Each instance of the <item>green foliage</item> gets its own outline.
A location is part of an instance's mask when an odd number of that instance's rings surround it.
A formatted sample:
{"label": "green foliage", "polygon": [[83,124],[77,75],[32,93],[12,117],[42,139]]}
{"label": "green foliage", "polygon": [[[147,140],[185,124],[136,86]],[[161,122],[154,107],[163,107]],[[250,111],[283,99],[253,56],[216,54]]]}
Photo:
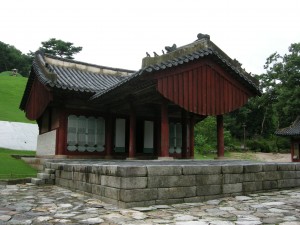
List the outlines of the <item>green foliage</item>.
{"label": "green foliage", "polygon": [[234,137],[242,141],[243,137],[243,124],[245,124],[246,138],[252,140],[248,142],[250,149],[261,151],[282,151],[283,149],[287,149],[288,138],[283,138],[279,139],[279,137],[274,138],[274,133],[277,129],[289,126],[300,114],[300,43],[293,43],[289,48],[289,52],[283,56],[275,52],[267,58],[265,66],[266,72],[256,77],[260,82],[260,87],[263,92],[262,96],[251,98],[245,106],[231,113],[225,117],[226,128],[229,129]]}
{"label": "green foliage", "polygon": [[75,54],[79,53],[82,49],[82,47],[76,47],[72,45],[74,44],[70,42],[66,42],[59,39],[52,38],[47,41],[41,43],[43,47],[39,48],[44,51],[46,53],[64,58],[69,59],[74,59],[73,56]]}
{"label": "green foliage", "polygon": [[30,69],[31,65],[31,59],[13,46],[4,43],[0,41],[0,71],[6,71],[14,69],[18,69],[19,72],[25,76],[28,76],[29,74]]}
{"label": "green foliage", "polygon": [[[216,118],[214,117],[207,117],[206,119],[195,125],[195,148],[196,152],[203,154],[211,153],[212,152],[216,152],[217,146],[217,127]],[[230,147],[233,143],[233,141],[230,133],[228,130],[224,129],[224,142],[225,146]]]}
{"label": "green foliage", "polygon": [[0,73],[0,97],[1,95],[0,102],[0,120],[6,121],[21,122],[30,123],[34,123],[34,121],[31,121],[26,118],[24,112],[22,112],[19,108],[19,107],[24,90],[28,79],[24,77],[19,76],[15,77],[14,76],[10,76],[11,72],[7,71],[8,72],[4,72]]}
{"label": "green foliage", "polygon": [[0,148],[0,179],[22,178],[29,177],[35,177],[37,173],[37,171],[24,162],[22,160],[11,157],[11,155],[24,155],[35,156],[35,152],[33,151],[19,151],[4,149]]}

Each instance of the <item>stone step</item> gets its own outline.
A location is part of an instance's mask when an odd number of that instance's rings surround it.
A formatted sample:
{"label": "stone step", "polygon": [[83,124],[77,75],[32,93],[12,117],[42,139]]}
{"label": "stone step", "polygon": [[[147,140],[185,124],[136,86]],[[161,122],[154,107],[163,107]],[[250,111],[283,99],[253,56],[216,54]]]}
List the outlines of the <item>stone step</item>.
{"label": "stone step", "polygon": [[45,184],[45,180],[37,178],[31,178],[31,183],[35,184],[36,185],[44,185]]}
{"label": "stone step", "polygon": [[22,157],[20,158],[32,167],[38,170],[38,171],[42,171],[44,168],[44,164],[47,160],[47,159],[32,157]]}
{"label": "stone step", "polygon": [[51,174],[55,174],[55,170],[53,169],[46,168],[44,171],[44,173]]}
{"label": "stone step", "polygon": [[42,179],[46,180],[44,179],[50,179],[50,174],[44,173],[38,173],[37,176],[37,178]]}

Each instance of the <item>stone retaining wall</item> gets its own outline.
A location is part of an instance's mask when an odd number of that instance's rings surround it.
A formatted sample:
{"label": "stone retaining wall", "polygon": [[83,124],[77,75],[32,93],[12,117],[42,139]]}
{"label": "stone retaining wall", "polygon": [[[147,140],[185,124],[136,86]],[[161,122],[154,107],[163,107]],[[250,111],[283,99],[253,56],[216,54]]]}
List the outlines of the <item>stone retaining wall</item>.
{"label": "stone retaining wall", "polygon": [[57,185],[94,194],[100,197],[100,199],[106,202],[115,204],[123,208],[154,205],[182,203],[185,202],[196,202],[234,195],[240,195],[262,191],[300,187],[300,163],[269,163],[267,164],[259,163],[243,165],[235,164],[237,165],[135,165],[131,166],[113,165],[64,164],[64,163],[47,162],[45,166],[56,170],[56,183]]}

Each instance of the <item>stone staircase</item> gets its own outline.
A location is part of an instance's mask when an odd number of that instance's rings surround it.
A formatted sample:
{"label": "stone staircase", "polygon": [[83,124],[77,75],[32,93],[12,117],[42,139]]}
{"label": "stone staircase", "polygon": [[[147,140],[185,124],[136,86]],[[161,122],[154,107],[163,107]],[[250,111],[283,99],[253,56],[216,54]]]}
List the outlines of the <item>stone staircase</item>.
{"label": "stone staircase", "polygon": [[21,157],[21,159],[32,167],[38,170],[39,171],[43,171],[44,167],[44,163],[48,160],[43,158],[29,157]]}
{"label": "stone staircase", "polygon": [[47,185],[47,184],[51,185],[55,184],[55,171],[56,170],[47,168],[42,172],[37,174],[37,178],[31,178],[31,183],[37,185]]}

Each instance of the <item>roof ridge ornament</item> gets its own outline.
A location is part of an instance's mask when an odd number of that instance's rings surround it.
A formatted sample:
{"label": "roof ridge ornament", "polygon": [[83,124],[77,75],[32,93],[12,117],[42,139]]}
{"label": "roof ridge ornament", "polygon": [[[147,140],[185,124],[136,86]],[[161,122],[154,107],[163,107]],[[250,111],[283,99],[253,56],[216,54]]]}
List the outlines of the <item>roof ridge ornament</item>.
{"label": "roof ridge ornament", "polygon": [[175,51],[177,49],[177,45],[175,43],[171,46],[165,46],[165,49],[167,52],[168,53]]}
{"label": "roof ridge ornament", "polygon": [[199,39],[197,40],[205,39],[210,40],[210,35],[206,34],[198,33],[197,38]]}

